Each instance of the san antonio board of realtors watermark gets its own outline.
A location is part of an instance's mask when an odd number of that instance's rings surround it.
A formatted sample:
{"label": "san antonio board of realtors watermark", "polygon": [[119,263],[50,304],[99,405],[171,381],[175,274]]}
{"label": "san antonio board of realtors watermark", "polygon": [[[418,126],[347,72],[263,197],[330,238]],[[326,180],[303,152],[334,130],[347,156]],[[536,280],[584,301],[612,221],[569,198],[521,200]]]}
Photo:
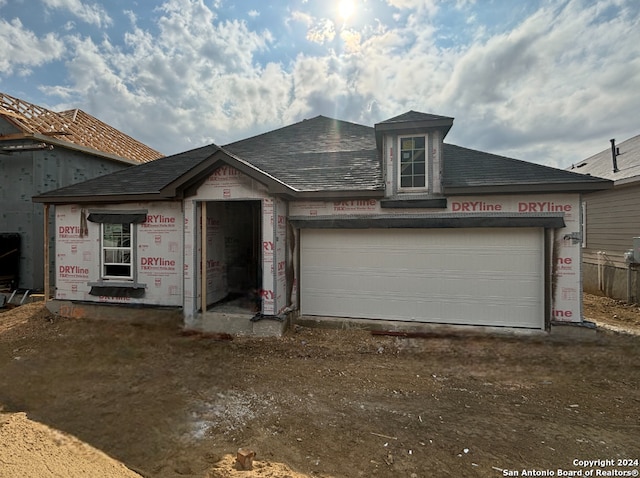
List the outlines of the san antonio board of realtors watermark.
{"label": "san antonio board of realtors watermark", "polygon": [[574,459],[571,464],[571,468],[562,468],[546,469],[539,468],[505,469],[495,467],[491,467],[502,474],[499,476],[514,477],[638,477],[639,473],[640,459],[604,459],[588,460]]}

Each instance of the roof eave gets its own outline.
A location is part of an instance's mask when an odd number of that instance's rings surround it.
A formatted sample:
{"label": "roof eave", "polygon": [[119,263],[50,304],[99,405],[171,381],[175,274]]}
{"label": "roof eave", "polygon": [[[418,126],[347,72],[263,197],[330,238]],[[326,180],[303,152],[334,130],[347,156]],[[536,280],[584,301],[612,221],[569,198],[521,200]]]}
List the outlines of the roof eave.
{"label": "roof eave", "polygon": [[121,163],[132,165],[142,164],[142,162],[129,159],[116,155],[104,152],[96,149],[90,148],[66,141],[57,139],[50,136],[37,133],[17,133],[0,136],[0,142],[5,141],[18,141],[22,140],[42,142],[54,146],[82,152],[94,156],[100,157]]}
{"label": "roof eave", "polygon": [[553,192],[557,193],[568,192],[576,192],[574,193],[589,192],[610,189],[613,187],[613,182],[608,180],[603,181],[584,183],[585,182],[575,183],[515,184],[490,185],[476,186],[444,186],[443,191],[445,195],[497,194],[541,193],[548,193]]}
{"label": "roof eave", "polygon": [[299,191],[294,195],[288,197],[289,199],[298,200],[343,200],[363,198],[381,198],[385,197],[385,193],[384,189],[364,189],[360,190],[326,190],[304,191]]}
{"label": "roof eave", "polygon": [[382,138],[385,133],[389,133],[414,134],[429,131],[439,130],[443,132],[443,139],[446,137],[453,124],[453,118],[443,118],[443,119],[424,121],[414,121],[391,123],[379,123],[374,126],[375,130],[376,144],[379,150],[382,146]]}
{"label": "roof eave", "polygon": [[63,204],[105,204],[131,202],[158,201],[171,201],[178,198],[164,196],[158,193],[145,193],[141,194],[130,194],[108,195],[93,195],[87,196],[81,195],[59,196],[48,196],[44,194],[32,197],[32,202],[37,203],[60,205]]}
{"label": "roof eave", "polygon": [[623,186],[628,185],[635,184],[640,182],[640,175],[636,175],[632,176],[620,179],[614,179],[614,186]]}
{"label": "roof eave", "polygon": [[32,202],[51,204],[82,203],[108,203],[138,201],[152,201],[179,200],[194,194],[197,189],[211,173],[224,164],[231,166],[255,180],[266,185],[270,194],[292,197],[298,192],[284,183],[252,166],[248,163],[218,148],[218,151],[205,158],[188,171],[164,186],[159,191],[133,194],[79,195],[49,195],[45,193],[32,197]]}

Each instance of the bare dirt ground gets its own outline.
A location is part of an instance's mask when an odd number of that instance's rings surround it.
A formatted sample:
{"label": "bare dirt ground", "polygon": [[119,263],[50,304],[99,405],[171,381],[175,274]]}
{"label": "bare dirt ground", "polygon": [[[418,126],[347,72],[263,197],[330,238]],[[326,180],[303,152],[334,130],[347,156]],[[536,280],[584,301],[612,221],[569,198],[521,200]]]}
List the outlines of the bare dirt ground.
{"label": "bare dirt ground", "polygon": [[[582,470],[595,468],[574,464],[574,460],[640,459],[640,308],[603,298],[585,296],[585,318],[601,325],[592,340],[491,337],[454,337],[406,338],[375,336],[360,330],[324,330],[295,327],[284,338],[223,340],[181,333],[178,326],[144,326],[51,317],[38,302],[0,313],[0,477],[134,477],[328,477],[497,477],[516,470]],[[239,446],[256,450],[253,471],[236,471],[233,461]],[[633,470],[617,465],[603,469]]]}

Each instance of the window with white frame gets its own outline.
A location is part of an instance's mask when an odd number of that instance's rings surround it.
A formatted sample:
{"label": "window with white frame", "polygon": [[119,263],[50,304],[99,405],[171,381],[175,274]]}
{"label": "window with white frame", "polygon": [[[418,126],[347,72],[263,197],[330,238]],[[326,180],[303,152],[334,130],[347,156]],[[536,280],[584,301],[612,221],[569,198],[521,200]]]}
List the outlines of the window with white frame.
{"label": "window with white frame", "polygon": [[101,278],[108,279],[133,280],[133,262],[132,235],[133,225],[128,223],[101,223]]}
{"label": "window with white frame", "polygon": [[425,189],[427,186],[427,171],[426,148],[426,136],[405,136],[399,138],[400,143],[399,148],[399,185],[400,189]]}

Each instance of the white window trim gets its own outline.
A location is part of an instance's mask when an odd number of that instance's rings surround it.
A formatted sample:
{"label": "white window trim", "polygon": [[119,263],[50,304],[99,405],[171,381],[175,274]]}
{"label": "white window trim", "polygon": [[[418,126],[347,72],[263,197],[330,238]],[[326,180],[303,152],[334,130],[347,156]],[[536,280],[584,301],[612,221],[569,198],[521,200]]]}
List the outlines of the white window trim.
{"label": "white window trim", "polygon": [[[407,134],[398,136],[397,141],[396,169],[397,173],[396,184],[398,192],[425,192],[429,190],[429,136],[425,134]],[[417,137],[423,137],[425,141],[425,187],[401,187],[401,172],[402,138],[414,138]]]}
{"label": "white window trim", "polygon": [[[104,246],[104,223],[100,223],[100,281],[118,281],[133,282],[136,276],[136,259],[134,255],[135,251],[134,243],[135,241],[135,224],[129,222],[130,230],[130,246],[127,248],[120,247],[114,248]],[[130,272],[129,276],[118,276],[106,275],[104,256],[105,249],[115,249],[122,250],[129,249],[130,265]]]}

